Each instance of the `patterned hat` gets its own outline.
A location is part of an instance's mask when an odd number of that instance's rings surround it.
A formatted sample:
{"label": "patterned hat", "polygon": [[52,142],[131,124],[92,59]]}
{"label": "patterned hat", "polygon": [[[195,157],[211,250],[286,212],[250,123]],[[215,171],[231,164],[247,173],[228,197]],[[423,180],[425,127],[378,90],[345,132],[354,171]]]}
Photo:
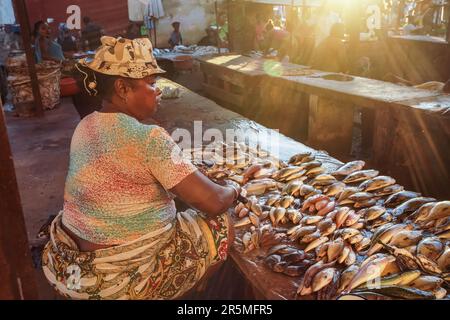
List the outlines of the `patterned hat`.
{"label": "patterned hat", "polygon": [[94,58],[86,58],[79,61],[80,64],[92,70],[103,74],[136,79],[140,79],[157,74],[165,73],[165,71],[160,69],[153,54],[153,48],[149,39],[143,38],[132,40],[121,38],[115,38],[104,35],[101,39],[102,45],[97,49]]}

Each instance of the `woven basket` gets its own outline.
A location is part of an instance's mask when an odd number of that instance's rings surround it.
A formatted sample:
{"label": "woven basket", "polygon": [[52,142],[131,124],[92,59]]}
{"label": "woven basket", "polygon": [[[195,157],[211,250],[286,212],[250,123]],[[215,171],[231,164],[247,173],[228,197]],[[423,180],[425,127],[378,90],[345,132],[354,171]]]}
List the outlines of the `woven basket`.
{"label": "woven basket", "polygon": [[[61,72],[59,69],[46,74],[38,74],[39,84],[44,109],[49,110],[54,109],[60,102],[60,86]],[[34,101],[32,90],[31,81],[28,75],[21,75],[17,76],[8,76],[8,85],[13,98],[13,104],[15,105],[32,102]]]}

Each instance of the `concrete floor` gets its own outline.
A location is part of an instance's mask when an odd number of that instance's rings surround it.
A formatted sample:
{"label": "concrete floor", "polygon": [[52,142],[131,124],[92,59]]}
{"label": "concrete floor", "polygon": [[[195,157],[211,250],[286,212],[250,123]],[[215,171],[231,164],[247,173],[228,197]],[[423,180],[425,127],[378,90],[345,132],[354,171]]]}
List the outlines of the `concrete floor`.
{"label": "concrete floor", "polygon": [[[70,141],[75,128],[79,121],[78,115],[70,99],[63,100],[58,109],[46,112],[44,118],[23,118],[13,117],[10,113],[6,113],[6,117],[9,139],[11,144],[25,220],[29,241],[35,239],[40,228],[47,220],[50,215],[55,215],[62,209],[65,179],[67,174],[69,158]],[[39,295],[41,299],[55,299],[56,295],[47,283],[39,269],[35,271],[38,282]]]}

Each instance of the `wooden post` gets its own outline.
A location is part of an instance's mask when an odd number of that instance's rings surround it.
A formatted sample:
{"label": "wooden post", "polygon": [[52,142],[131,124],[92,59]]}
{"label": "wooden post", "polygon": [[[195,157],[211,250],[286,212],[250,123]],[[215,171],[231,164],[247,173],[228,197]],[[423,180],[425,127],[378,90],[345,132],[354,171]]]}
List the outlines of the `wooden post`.
{"label": "wooden post", "polygon": [[328,151],[333,156],[348,157],[351,151],[353,136],[353,127],[354,107],[351,105],[345,105],[345,103],[316,96],[311,96],[310,101],[308,143],[312,147]]}
{"label": "wooden post", "polygon": [[21,32],[23,40],[23,44],[25,51],[27,60],[28,70],[30,76],[32,89],[34,98],[34,104],[36,108],[36,115],[40,117],[44,116],[44,111],[41,94],[40,93],[39,82],[36,71],[35,62],[33,51],[31,47],[31,36],[28,13],[26,7],[25,0],[14,0],[14,3],[16,12],[16,16],[21,27]]}
{"label": "wooden post", "polygon": [[0,207],[0,300],[9,299],[37,299],[38,297],[29,248],[26,229],[24,219],[11,151],[9,143],[2,105],[0,100]]}
{"label": "wooden post", "polygon": [[217,36],[218,53],[220,56],[221,52],[221,46],[219,33],[220,31],[219,26],[218,5],[217,0],[215,2],[215,9],[216,23],[217,33],[216,38]]}

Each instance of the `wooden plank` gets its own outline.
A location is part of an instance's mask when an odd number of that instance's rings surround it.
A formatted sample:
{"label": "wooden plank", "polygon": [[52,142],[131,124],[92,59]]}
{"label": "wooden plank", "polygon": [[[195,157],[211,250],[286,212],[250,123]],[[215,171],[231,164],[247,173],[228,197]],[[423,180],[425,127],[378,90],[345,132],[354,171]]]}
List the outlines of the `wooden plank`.
{"label": "wooden plank", "polygon": [[39,81],[37,75],[35,64],[35,60],[33,52],[31,46],[31,33],[26,5],[24,0],[14,0],[15,7],[16,11],[16,18],[17,16],[21,27],[21,33],[23,40],[23,45],[25,50],[28,68],[29,75],[30,75],[32,90],[34,98],[34,104],[36,108],[36,115],[40,117],[44,115],[44,109],[40,92]]}
{"label": "wooden plank", "polygon": [[208,84],[203,84],[203,88],[207,94],[216,100],[223,101],[231,104],[239,109],[244,105],[244,97],[242,96],[236,95],[219,88],[212,86]]}
{"label": "wooden plank", "polygon": [[200,63],[201,71],[206,74],[211,75],[218,78],[231,83],[234,85],[241,87],[244,87],[248,81],[249,77],[244,74],[240,74],[240,73],[230,69],[224,68],[219,66],[209,65],[204,63]]}
{"label": "wooden plank", "polygon": [[442,199],[448,199],[450,195],[448,184],[450,180],[450,138],[450,117],[436,117],[431,114],[424,113],[419,110],[397,110],[381,109],[376,111],[373,155],[376,167],[393,176],[404,186],[413,190]]}
{"label": "wooden plank", "polygon": [[334,156],[338,155],[346,157],[350,154],[352,145],[353,135],[353,119],[354,109],[352,105],[347,105],[324,98],[312,96],[310,100],[310,110],[309,125],[308,144],[315,148],[325,150]]}
{"label": "wooden plank", "polygon": [[24,219],[11,151],[9,143],[8,137],[2,105],[0,100],[0,207],[0,300],[5,299],[37,299],[37,290],[34,275],[34,270],[31,263],[31,258]]}

